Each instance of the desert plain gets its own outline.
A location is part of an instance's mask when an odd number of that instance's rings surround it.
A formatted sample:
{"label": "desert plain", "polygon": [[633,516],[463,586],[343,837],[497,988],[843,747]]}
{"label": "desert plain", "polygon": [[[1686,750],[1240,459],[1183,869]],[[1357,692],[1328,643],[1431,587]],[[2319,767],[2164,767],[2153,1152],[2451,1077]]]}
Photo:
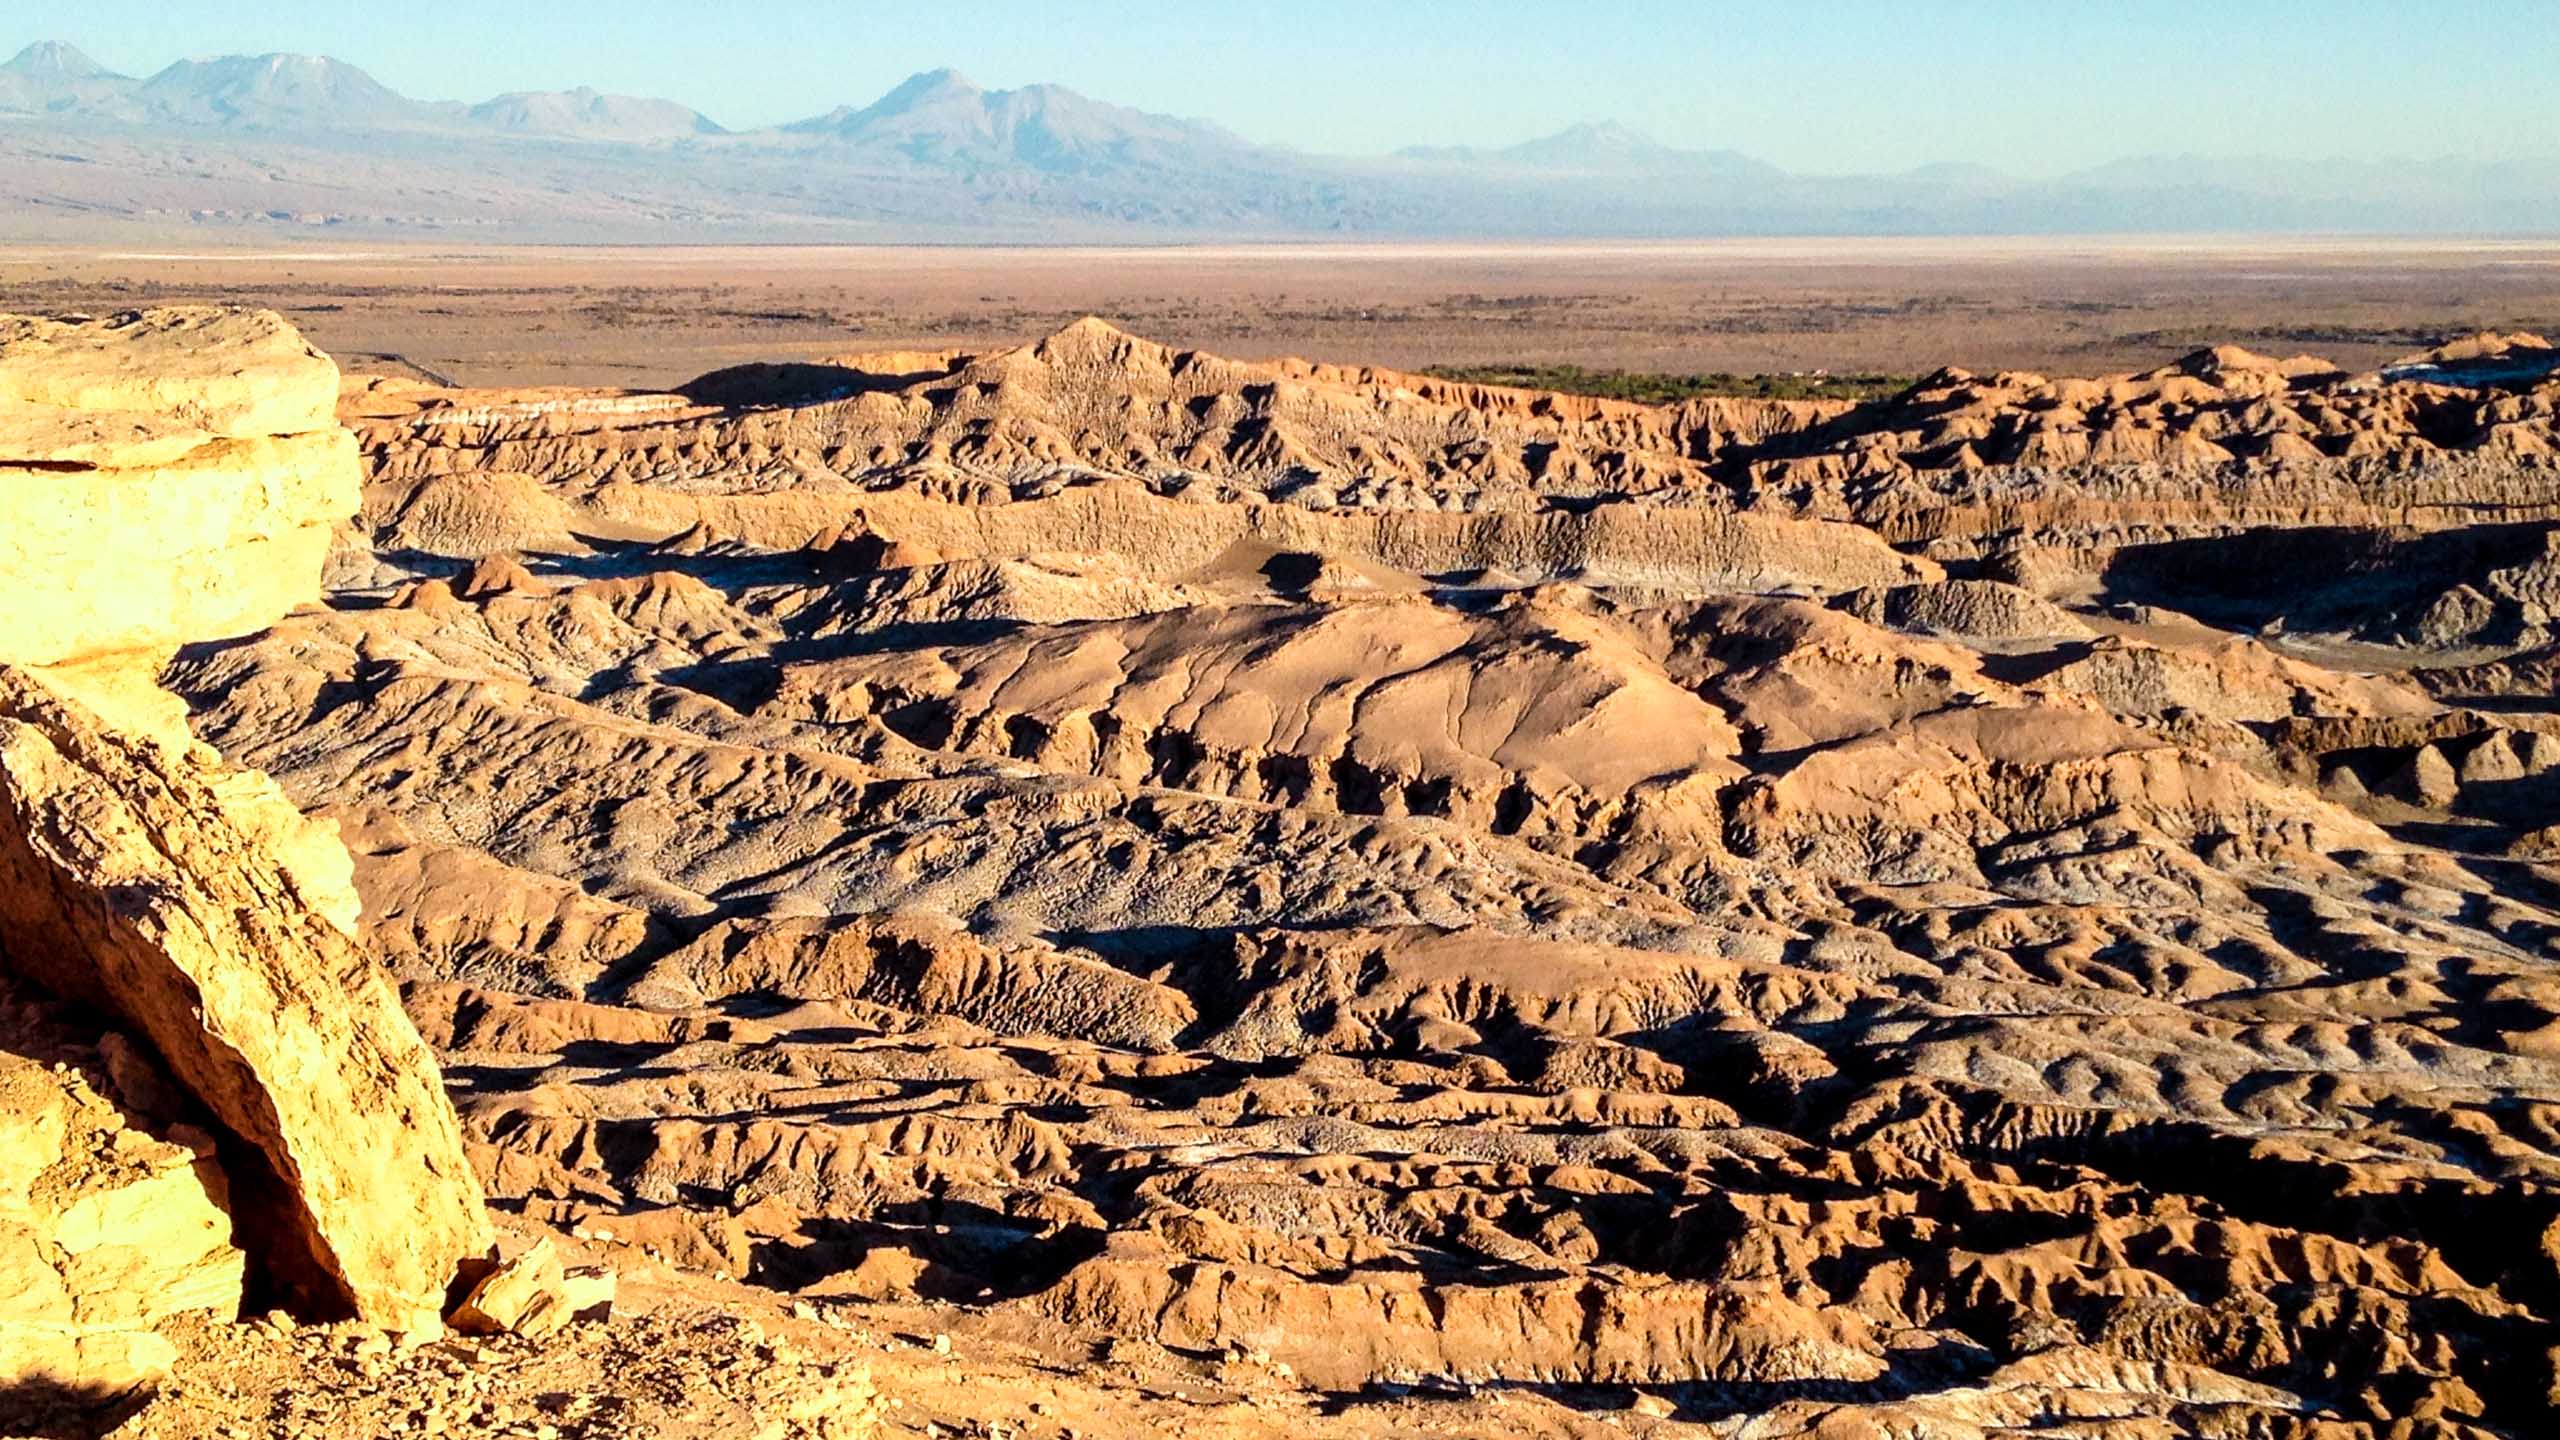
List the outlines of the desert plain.
{"label": "desert plain", "polygon": [[1282,356],[1407,368],[1528,362],[1638,372],[1924,374],[1942,365],[2089,374],[2140,369],[2217,342],[2368,366],[2459,332],[2530,329],[2560,305],[2560,245],[2534,240],[2222,238],[1857,238],[1565,243],[1303,243],[1133,246],[489,247],[314,241],[285,248],[145,242],[86,248],[18,246],[0,252],[0,307],[110,311],[179,300],[274,307],[350,368],[419,366],[456,384],[669,387],[728,364],[815,359],[851,348],[988,350],[1096,314],[1163,343],[1246,357]]}

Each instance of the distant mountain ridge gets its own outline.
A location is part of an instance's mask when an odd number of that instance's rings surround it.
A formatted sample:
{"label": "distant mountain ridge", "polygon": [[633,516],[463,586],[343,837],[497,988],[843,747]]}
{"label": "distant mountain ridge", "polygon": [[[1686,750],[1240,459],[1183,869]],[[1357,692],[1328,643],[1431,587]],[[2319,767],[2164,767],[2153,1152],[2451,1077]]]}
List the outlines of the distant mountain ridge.
{"label": "distant mountain ridge", "polygon": [[561,91],[511,92],[470,107],[466,114],[473,123],[509,133],[644,143],[729,133],[700,112],[671,100],[604,94],[583,86]]}
{"label": "distant mountain ridge", "polygon": [[1316,156],[1254,142],[1212,123],[1117,105],[1050,84],[986,90],[951,68],[916,74],[877,99],[776,126],[733,133],[681,101],[570,89],[508,93],[475,103],[411,99],[343,60],[281,53],[180,60],[144,78],[117,74],[65,43],[36,42],[0,66],[0,237],[83,233],[105,223],[165,230],[320,225],[386,234],[437,233],[544,239],[1120,239],[1364,234],[1503,237],[2243,231],[2560,232],[2560,162],[2409,164],[2141,156],[2052,180],[2019,179],[1964,163],[1872,176],[1800,176],[1734,149],[1681,150],[1615,122],[1593,121],[1509,146],[1411,147],[1375,157]]}
{"label": "distant mountain ridge", "polygon": [[780,134],[891,148],[926,163],[987,162],[1011,158],[1045,171],[1064,173],[1111,163],[1179,166],[1195,152],[1249,151],[1253,146],[1214,125],[1100,102],[1054,84],[989,92],[951,68],[916,74],[867,107],[840,107],[823,115],[778,127]]}
{"label": "distant mountain ridge", "polygon": [[74,47],[56,42],[38,42],[28,46],[0,68],[0,112],[37,112],[95,104],[135,84],[130,78],[111,72]]}
{"label": "distant mountain ridge", "polygon": [[1395,152],[1399,158],[1431,165],[1524,170],[1587,175],[1628,175],[1721,174],[1731,176],[1776,177],[1784,173],[1779,168],[1733,150],[1693,151],[1671,147],[1615,121],[1580,122],[1556,133],[1494,150],[1475,147],[1409,147]]}
{"label": "distant mountain ridge", "polygon": [[49,76],[67,79],[111,77],[112,73],[76,48],[60,42],[40,41],[28,45],[3,67],[8,73],[29,76]]}
{"label": "distant mountain ridge", "polygon": [[228,56],[205,60],[180,60],[135,86],[124,99],[150,118],[178,123],[280,127],[308,124],[392,128],[433,128],[461,107],[411,100],[389,89],[355,66],[328,57],[274,53],[256,56]]}
{"label": "distant mountain ridge", "polygon": [[487,129],[517,134],[647,141],[726,133],[698,112],[671,101],[600,94],[591,89],[511,93],[474,105],[412,99],[395,92],[355,65],[325,56],[276,53],[179,60],[145,79],[119,75],[65,43],[37,42],[0,67],[0,113],[40,114],[65,119],[289,131],[320,126],[398,131]]}

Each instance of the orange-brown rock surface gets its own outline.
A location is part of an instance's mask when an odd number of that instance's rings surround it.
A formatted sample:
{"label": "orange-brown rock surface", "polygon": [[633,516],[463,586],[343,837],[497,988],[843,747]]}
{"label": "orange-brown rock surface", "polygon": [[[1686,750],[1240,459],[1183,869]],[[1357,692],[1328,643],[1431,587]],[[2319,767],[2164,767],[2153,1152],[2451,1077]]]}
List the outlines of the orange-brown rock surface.
{"label": "orange-brown rock surface", "polygon": [[359,525],[330,556],[331,602],[169,667],[202,735],[341,824],[364,901],[362,937],[447,1065],[473,1158],[508,1217],[857,1315],[933,1304],[962,1340],[1166,1347],[1278,1408],[1289,1395],[1464,1433],[1581,1433],[1554,1413],[1504,1421],[1490,1396],[1732,1435],[2531,1436],[2560,1394],[2560,873],[2554,869],[2554,381],[2504,380],[2532,337],[2483,337],[2369,376],[2218,349],[2140,376],[1941,376],[1878,403],[1634,405],[1165,350],[1091,321],[1017,350],[724,372],[677,394],[472,393],[375,380],[345,392],[367,470]]}

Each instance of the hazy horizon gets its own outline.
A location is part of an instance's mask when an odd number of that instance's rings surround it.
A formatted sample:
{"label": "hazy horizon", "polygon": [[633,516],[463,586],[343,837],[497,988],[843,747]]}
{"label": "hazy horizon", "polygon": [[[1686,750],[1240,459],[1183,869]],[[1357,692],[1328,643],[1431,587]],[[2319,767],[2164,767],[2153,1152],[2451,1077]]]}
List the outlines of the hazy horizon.
{"label": "hazy horizon", "polygon": [[[910,75],[948,66],[992,90],[1051,83],[1116,103],[1217,124],[1251,141],[1321,155],[1375,157],[1409,145],[1505,147],[1592,122],[1615,122],[1674,149],[1732,149],[1808,175],[1878,173],[1942,164],[1987,166],[2023,178],[2054,176],[2138,155],[2191,155],[2219,160],[2527,161],[2560,158],[2560,97],[2544,80],[2560,49],[2560,10],[2456,4],[2423,13],[2377,4],[2218,6],[2173,2],[2120,12],[1989,3],[1915,20],[1909,7],[1850,2],[1805,15],[1774,6],[1627,5],[1569,18],[1515,1],[1377,11],[1319,0],[1282,11],[1234,10],[1168,35],[1161,11],[1120,4],[1010,7],[1011,21],[910,3],[844,7],[788,2],[717,16],[650,0],[597,9],[456,3],[438,13],[435,46],[418,45],[413,21],[364,9],[291,0],[256,8],[96,1],[0,38],[0,50],[47,39],[72,44],[112,70],[144,77],[179,59],[276,51],[332,55],[413,99],[464,101],[573,86],[682,102],[732,130],[773,126],[874,99]],[[2494,51],[2468,43],[2472,11],[2503,32]]]}

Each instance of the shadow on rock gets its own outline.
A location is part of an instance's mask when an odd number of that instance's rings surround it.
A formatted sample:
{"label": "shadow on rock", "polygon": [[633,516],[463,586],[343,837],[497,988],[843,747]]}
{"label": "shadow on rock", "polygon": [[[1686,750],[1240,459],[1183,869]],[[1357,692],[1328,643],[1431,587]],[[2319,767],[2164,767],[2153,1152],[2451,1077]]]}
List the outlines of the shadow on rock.
{"label": "shadow on rock", "polygon": [[81,1386],[38,1378],[0,1385],[0,1433],[21,1440],[101,1440],[148,1405],[153,1397],[151,1389],[113,1389]]}

